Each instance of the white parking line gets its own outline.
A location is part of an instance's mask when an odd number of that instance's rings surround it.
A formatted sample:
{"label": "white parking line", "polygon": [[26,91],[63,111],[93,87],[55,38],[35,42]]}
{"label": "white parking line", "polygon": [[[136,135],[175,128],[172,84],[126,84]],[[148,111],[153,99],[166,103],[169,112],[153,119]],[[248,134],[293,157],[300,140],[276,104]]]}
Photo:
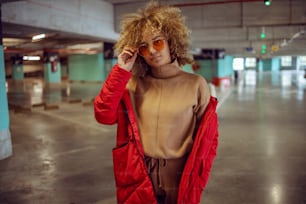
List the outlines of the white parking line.
{"label": "white parking line", "polygon": [[223,96],[223,98],[222,96],[219,102],[218,100],[217,110],[215,111],[219,111],[218,110],[221,106],[227,99],[231,94],[232,93],[232,89],[229,89]]}
{"label": "white parking line", "polygon": [[86,151],[96,149],[96,147],[94,146],[87,146],[89,147],[80,148],[71,150],[58,153],[54,154],[54,157],[56,157],[60,156],[73,154]]}

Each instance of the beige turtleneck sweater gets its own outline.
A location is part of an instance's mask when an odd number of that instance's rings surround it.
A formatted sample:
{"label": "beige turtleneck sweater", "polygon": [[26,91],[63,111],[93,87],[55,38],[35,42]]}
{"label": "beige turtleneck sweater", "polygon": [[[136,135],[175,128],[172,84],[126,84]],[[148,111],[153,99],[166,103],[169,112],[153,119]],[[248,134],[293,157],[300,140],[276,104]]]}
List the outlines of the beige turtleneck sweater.
{"label": "beige turtleneck sweater", "polygon": [[185,72],[181,70],[176,61],[174,63],[151,69],[151,74],[141,77],[132,77],[127,86],[130,92],[138,122],[142,144],[144,149],[145,155],[155,158],[162,158],[166,159],[179,158],[191,150],[193,142],[193,136],[196,124],[203,114],[208,103],[210,95],[208,86],[204,78],[198,75]]}

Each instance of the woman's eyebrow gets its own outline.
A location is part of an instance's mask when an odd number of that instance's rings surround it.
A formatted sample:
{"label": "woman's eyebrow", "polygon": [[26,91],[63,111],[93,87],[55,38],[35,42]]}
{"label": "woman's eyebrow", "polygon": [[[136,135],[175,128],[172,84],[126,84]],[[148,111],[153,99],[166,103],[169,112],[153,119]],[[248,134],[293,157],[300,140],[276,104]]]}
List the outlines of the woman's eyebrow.
{"label": "woman's eyebrow", "polygon": [[158,38],[162,38],[162,36],[158,35],[154,37],[153,36],[152,40],[156,40]]}
{"label": "woman's eyebrow", "polygon": [[[159,35],[155,36],[151,39],[153,41],[159,38],[165,38],[163,36]],[[140,45],[148,44],[149,43],[142,41],[144,42],[140,42]]]}
{"label": "woman's eyebrow", "polygon": [[148,44],[145,42],[141,42],[140,41],[139,46],[146,45]]}

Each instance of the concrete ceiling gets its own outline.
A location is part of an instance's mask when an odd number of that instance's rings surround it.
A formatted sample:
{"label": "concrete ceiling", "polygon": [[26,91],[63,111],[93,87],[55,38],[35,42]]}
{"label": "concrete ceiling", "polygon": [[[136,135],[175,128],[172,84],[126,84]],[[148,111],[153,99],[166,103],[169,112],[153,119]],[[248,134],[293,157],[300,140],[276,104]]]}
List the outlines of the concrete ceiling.
{"label": "concrete ceiling", "polygon": [[[226,54],[240,56],[269,57],[287,55],[306,55],[306,0],[273,0],[271,6],[267,7],[263,5],[263,0],[191,0],[187,1],[177,0],[160,0],[160,4],[170,4],[180,7],[186,18],[187,25],[192,30],[192,50],[195,52],[200,49],[225,49]],[[91,44],[102,40],[101,39],[64,32],[12,24],[7,23],[3,23],[2,29],[4,40],[4,46],[11,46],[15,48],[31,51],[37,49],[61,49],[78,44]],[[123,14],[133,12],[145,4],[148,0],[102,0],[114,5],[115,30],[119,32],[119,23]],[[47,39],[37,43],[32,42],[31,37],[35,34],[44,33],[50,35]],[[263,44],[267,46],[267,54],[261,54],[261,48]],[[266,35],[265,40],[259,37],[263,31]],[[13,1],[15,0],[1,0],[1,4]]]}
{"label": "concrete ceiling", "polygon": [[[101,40],[90,37],[59,31],[61,32],[47,29],[34,27],[19,25],[7,23],[2,23],[3,41],[4,46],[11,47],[10,51],[14,53],[19,51],[28,52],[32,52],[36,50],[40,50],[47,49],[45,50],[59,49],[63,49],[69,46],[72,46],[78,44],[82,44],[95,43]],[[46,38],[36,42],[32,40],[32,36],[42,33],[44,33],[47,35]]]}
{"label": "concrete ceiling", "polygon": [[[70,32],[64,32],[62,31],[30,26],[10,23],[2,22],[2,31],[4,51],[6,60],[10,60],[11,56],[17,55],[43,55],[43,51],[51,52],[55,52],[59,53],[62,57],[66,57],[68,55],[78,53],[92,53],[101,52],[103,47],[101,39],[97,37],[82,35]],[[32,36],[44,33],[46,34],[46,38],[40,40],[32,41]],[[24,0],[1,0],[1,4],[16,2],[27,2]]]}
{"label": "concrete ceiling", "polygon": [[[179,7],[186,18],[187,25],[191,30],[192,50],[207,49],[225,49],[227,54],[239,56],[251,56],[267,58],[275,56],[292,55],[306,55],[306,0],[273,0],[271,6],[264,6],[264,0],[193,0],[186,1],[182,0],[160,0],[160,4],[169,4]],[[119,0],[104,0],[115,5],[115,22],[116,30],[119,31],[119,24],[121,16],[126,13],[133,12],[143,5],[148,1],[134,0],[127,0],[123,1]],[[262,46],[268,47],[265,54],[261,54]],[[263,40],[260,36],[264,32],[266,36]]]}

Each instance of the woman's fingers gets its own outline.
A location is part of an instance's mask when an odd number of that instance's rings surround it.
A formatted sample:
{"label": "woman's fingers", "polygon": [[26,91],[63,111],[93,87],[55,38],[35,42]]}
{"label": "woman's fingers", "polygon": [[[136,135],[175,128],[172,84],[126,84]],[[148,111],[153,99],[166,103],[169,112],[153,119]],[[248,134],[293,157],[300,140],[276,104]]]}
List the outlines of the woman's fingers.
{"label": "woman's fingers", "polygon": [[120,67],[125,69],[127,70],[131,70],[136,59],[138,51],[138,50],[139,49],[135,48],[128,47],[124,49],[118,57],[118,63]]}
{"label": "woman's fingers", "polygon": [[131,48],[127,48],[123,50],[121,54],[122,57],[127,60],[128,59],[133,57],[137,51],[136,49]]}

